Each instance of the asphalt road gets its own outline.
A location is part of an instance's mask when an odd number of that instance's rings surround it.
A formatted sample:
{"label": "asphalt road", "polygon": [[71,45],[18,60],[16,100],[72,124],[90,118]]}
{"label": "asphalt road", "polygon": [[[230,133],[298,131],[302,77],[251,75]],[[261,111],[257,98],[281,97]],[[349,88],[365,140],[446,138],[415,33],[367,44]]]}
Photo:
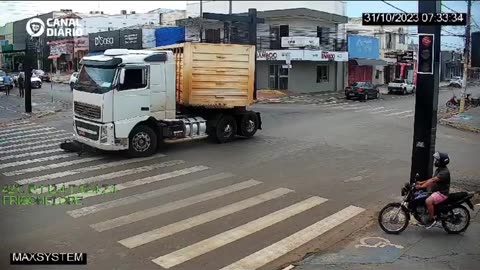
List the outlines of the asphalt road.
{"label": "asphalt road", "polygon": [[[88,266],[69,267],[69,269],[183,269],[274,269],[301,258],[308,252],[324,249],[365,224],[385,201],[398,196],[400,186],[408,180],[412,145],[414,96],[397,96],[383,95],[381,99],[362,103],[351,101],[334,105],[256,105],[255,110],[262,112],[264,127],[254,138],[218,145],[203,141],[163,146],[155,158],[140,160],[127,160],[117,154],[91,153],[80,157],[56,151],[60,139],[71,133],[71,118],[44,119],[37,123],[25,123],[0,130],[0,181],[2,185],[15,183],[28,184],[117,184],[118,192],[113,194],[89,195],[80,206],[9,206],[11,199],[2,199],[1,214],[4,218],[1,226],[0,269],[60,269],[51,266],[19,267],[11,268],[7,261],[9,252],[88,252]],[[437,133],[437,149],[450,153],[453,183],[479,189],[478,154],[480,143],[477,135],[439,126]],[[439,105],[452,96],[450,91],[441,91]]]}

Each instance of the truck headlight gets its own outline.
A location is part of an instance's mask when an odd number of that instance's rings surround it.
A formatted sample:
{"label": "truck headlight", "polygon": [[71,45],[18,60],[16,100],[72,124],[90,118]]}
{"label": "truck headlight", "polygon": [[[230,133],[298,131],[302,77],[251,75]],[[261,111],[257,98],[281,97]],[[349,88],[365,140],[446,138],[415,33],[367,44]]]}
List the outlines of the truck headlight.
{"label": "truck headlight", "polygon": [[105,143],[108,141],[108,137],[110,136],[113,137],[114,125],[113,123],[109,123],[102,126],[101,125],[100,134],[100,141],[101,143]]}

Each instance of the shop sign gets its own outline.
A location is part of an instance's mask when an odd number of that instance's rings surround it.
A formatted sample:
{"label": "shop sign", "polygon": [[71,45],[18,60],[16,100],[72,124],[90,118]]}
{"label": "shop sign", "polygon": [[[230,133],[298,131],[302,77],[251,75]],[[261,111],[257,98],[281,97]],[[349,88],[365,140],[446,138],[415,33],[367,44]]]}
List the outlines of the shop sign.
{"label": "shop sign", "polygon": [[287,48],[292,48],[311,47],[318,47],[319,45],[319,38],[317,37],[282,37],[281,40],[281,46]]}
{"label": "shop sign", "polygon": [[120,33],[120,48],[131,49],[141,49],[142,47],[142,29],[130,29],[126,30],[121,30]]}
{"label": "shop sign", "polygon": [[270,50],[266,51],[257,51],[257,60],[261,60],[274,61],[276,60],[281,61],[285,61],[289,60],[292,61],[297,61],[304,60],[303,54],[303,50]]}

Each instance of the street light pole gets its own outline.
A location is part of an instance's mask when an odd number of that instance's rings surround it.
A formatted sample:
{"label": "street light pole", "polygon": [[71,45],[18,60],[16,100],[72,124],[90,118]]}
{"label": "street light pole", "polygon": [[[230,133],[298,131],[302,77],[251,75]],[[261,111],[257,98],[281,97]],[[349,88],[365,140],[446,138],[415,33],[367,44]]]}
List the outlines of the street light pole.
{"label": "street light pole", "polygon": [[[417,56],[418,60],[417,71],[417,87],[415,98],[415,107],[414,130],[410,179],[411,184],[415,181],[415,175],[418,173],[421,179],[427,179],[431,177],[433,170],[433,154],[435,150],[439,85],[439,73],[440,39],[441,29],[441,25],[418,25],[419,41],[419,50]],[[441,13],[441,1],[418,1],[418,13]]]}
{"label": "street light pole", "polygon": [[468,69],[470,57],[470,35],[471,13],[471,4],[472,6],[471,0],[467,0],[467,15],[466,19],[465,38],[464,64],[463,81],[461,97],[460,106],[460,113],[463,113],[465,108],[465,100],[467,85],[468,73]]}

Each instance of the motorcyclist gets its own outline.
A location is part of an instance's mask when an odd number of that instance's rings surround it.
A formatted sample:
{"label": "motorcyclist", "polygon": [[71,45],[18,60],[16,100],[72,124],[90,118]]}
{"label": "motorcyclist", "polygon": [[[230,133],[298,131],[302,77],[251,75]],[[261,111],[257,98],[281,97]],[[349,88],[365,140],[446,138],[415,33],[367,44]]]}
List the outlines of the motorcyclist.
{"label": "motorcyclist", "polygon": [[450,174],[449,170],[447,166],[450,160],[448,154],[439,152],[437,152],[433,155],[434,159],[434,164],[437,168],[432,178],[425,181],[417,182],[415,187],[418,189],[422,189],[426,188],[428,192],[433,192],[426,200],[426,205],[429,213],[430,221],[428,222],[426,227],[429,228],[433,227],[436,223],[436,217],[434,211],[434,206],[441,203],[447,199],[449,194],[450,182]]}

